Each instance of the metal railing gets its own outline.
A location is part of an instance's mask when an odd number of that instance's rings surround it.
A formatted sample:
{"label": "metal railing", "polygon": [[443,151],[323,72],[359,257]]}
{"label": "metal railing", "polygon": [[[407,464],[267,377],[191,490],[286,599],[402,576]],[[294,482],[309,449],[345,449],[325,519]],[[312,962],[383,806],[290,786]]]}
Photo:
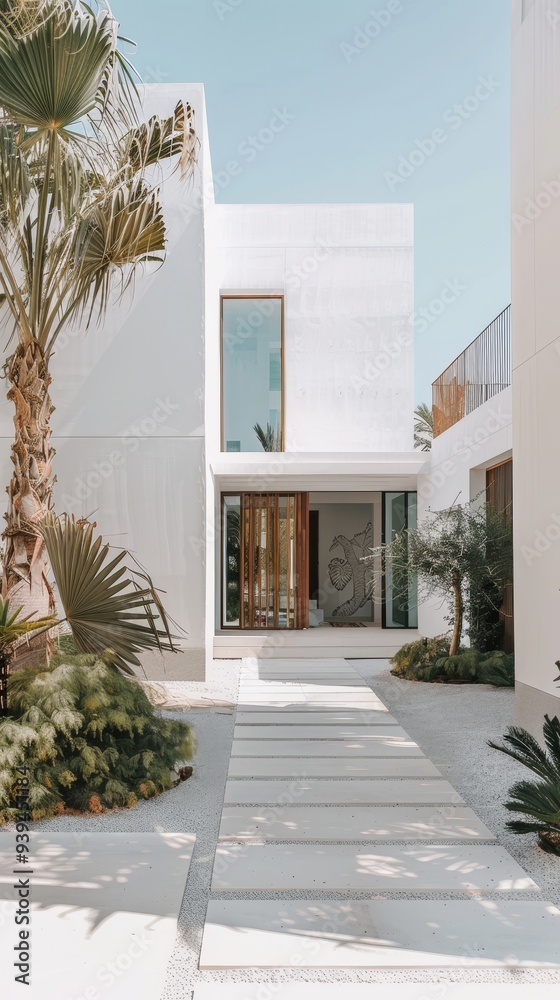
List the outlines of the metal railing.
{"label": "metal railing", "polygon": [[507,306],[448,367],[432,384],[432,403],[434,423],[434,437],[439,435],[511,384],[511,306]]}

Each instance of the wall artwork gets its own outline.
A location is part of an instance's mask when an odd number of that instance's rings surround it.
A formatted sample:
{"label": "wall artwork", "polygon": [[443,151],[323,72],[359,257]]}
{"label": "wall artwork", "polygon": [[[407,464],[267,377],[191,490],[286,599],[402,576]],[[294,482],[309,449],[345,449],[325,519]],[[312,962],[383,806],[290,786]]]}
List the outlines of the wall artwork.
{"label": "wall artwork", "polygon": [[329,552],[340,548],[344,553],[343,557],[337,556],[331,559],[328,565],[329,575],[331,582],[337,591],[343,591],[351,582],[353,589],[352,596],[333,610],[332,615],[338,617],[348,617],[354,615],[372,599],[373,593],[373,573],[371,565],[363,562],[364,557],[370,555],[373,547],[373,533],[372,524],[370,520],[363,531],[356,533],[351,539],[341,534],[335,536],[330,546]]}

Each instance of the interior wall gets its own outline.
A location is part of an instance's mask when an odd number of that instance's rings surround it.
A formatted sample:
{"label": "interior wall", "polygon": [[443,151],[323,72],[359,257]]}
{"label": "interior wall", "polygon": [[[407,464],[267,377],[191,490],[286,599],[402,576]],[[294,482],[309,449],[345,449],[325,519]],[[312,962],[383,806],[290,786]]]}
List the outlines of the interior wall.
{"label": "interior wall", "polygon": [[[374,570],[359,561],[369,553],[373,545],[380,543],[380,513],[381,495],[369,494],[340,495],[334,494],[310,494],[310,510],[319,511],[319,584],[318,607],[324,611],[325,620],[351,618],[357,620],[374,621],[374,604],[372,599],[361,602],[359,598],[366,593],[368,584],[374,575]],[[336,580],[343,589],[337,589]],[[382,621],[379,614],[378,625]],[[347,576],[349,581],[343,585]],[[334,613],[340,608],[339,614]]]}

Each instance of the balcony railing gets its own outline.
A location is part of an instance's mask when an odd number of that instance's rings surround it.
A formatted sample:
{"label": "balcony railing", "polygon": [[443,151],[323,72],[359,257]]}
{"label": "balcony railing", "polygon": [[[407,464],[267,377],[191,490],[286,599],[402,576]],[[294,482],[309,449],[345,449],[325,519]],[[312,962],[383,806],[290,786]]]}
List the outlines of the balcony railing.
{"label": "balcony railing", "polygon": [[511,329],[510,322],[511,306],[507,306],[432,384],[432,400],[434,423],[434,437],[439,435],[511,384]]}

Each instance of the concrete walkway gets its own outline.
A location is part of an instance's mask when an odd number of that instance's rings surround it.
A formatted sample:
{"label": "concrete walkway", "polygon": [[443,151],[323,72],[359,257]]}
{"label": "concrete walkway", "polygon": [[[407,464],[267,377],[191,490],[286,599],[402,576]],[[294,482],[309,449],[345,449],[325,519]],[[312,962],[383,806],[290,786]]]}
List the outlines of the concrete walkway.
{"label": "concrete walkway", "polygon": [[313,968],[408,969],[559,968],[560,910],[538,898],[538,888],[428,759],[347,661],[244,661],[231,758],[200,961],[200,969]]}

